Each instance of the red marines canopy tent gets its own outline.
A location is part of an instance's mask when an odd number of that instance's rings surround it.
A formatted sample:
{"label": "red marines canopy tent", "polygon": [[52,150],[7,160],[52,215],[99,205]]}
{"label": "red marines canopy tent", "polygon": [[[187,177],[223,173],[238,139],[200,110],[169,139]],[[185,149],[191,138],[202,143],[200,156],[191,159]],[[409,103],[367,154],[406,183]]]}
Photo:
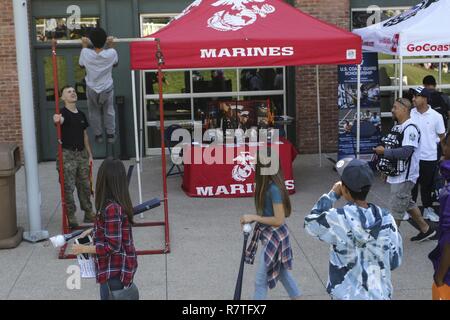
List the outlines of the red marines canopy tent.
{"label": "red marines canopy tent", "polygon": [[[362,55],[361,50],[362,42],[359,36],[326,23],[308,15],[280,0],[196,0],[168,25],[150,36],[159,39],[165,62],[163,69],[206,68],[264,66],[281,66],[335,64],[360,64]],[[157,49],[154,42],[135,42],[130,44],[131,58],[131,69],[136,70],[158,69],[154,57]]]}
{"label": "red marines canopy tent", "polygon": [[[154,42],[134,42],[130,44],[131,70],[157,70],[159,58],[155,60],[156,52],[164,54],[164,69],[214,68],[231,67],[286,66],[332,64],[358,64],[358,79],[360,79],[360,64],[362,60],[362,40],[359,36],[330,24],[321,21],[304,13],[281,0],[196,0],[166,26],[150,36],[160,45],[160,51]],[[317,85],[319,151],[321,155],[320,116],[320,103],[318,67],[316,67]],[[359,118],[357,132],[357,153],[359,153]],[[360,103],[358,98],[358,116]]]}

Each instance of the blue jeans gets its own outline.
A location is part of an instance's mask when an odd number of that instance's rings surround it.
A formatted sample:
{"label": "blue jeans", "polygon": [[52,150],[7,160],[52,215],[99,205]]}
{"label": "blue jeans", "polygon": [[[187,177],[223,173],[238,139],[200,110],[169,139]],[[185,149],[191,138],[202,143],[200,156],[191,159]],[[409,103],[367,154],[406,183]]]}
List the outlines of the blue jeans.
{"label": "blue jeans", "polygon": [[124,287],[119,277],[109,279],[106,283],[100,284],[100,300],[109,300],[109,286],[111,289],[111,291],[120,290],[124,288]]}
{"label": "blue jeans", "polygon": [[[267,278],[267,268],[264,261],[264,256],[265,248],[261,249],[260,261],[257,269],[256,276],[255,287],[254,300],[263,300],[266,298],[268,289]],[[289,271],[282,266],[281,267],[279,279],[286,290],[290,298],[295,298],[300,296],[301,292],[298,287],[294,279]]]}

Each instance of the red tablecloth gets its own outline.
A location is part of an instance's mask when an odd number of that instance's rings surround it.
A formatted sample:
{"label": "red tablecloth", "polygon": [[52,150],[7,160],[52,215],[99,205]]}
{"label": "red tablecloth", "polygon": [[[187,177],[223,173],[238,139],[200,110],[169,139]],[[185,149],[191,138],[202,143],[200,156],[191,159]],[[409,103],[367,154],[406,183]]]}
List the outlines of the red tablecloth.
{"label": "red tablecloth", "polygon": [[[255,156],[257,146],[249,146],[247,143],[245,146],[227,145],[217,146],[213,148],[207,146],[193,145],[184,147],[184,172],[182,188],[188,196],[195,197],[216,197],[220,198],[237,197],[249,197],[253,195],[254,187],[254,170],[249,163],[248,156]],[[292,165],[293,161],[297,155],[297,151],[289,141],[283,140],[279,145],[280,162],[285,179],[287,189],[291,194],[295,193],[295,189]],[[212,163],[211,157],[199,156],[200,155],[209,155],[216,156],[216,159],[222,159],[221,164]],[[195,157],[195,152],[198,160],[194,163]],[[217,157],[217,153],[222,153],[222,156]],[[232,160],[229,162],[225,161],[227,158]]]}

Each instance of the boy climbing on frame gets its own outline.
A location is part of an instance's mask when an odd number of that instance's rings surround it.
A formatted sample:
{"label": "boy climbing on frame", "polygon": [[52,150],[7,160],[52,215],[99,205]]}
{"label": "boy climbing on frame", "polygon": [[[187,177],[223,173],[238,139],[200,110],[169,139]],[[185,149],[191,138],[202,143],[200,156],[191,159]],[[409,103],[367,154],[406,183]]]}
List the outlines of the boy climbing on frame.
{"label": "boy climbing on frame", "polygon": [[[115,121],[114,98],[114,88],[112,76],[112,68],[118,65],[118,55],[116,51],[113,47],[113,37],[107,37],[106,31],[101,28],[95,28],[89,33],[89,38],[82,37],[82,49],[79,60],[79,66],[86,69],[86,91],[90,123],[97,143],[103,143],[102,111],[103,113],[103,119],[108,143],[114,143],[115,137]],[[89,48],[89,40],[93,44],[93,49]]]}

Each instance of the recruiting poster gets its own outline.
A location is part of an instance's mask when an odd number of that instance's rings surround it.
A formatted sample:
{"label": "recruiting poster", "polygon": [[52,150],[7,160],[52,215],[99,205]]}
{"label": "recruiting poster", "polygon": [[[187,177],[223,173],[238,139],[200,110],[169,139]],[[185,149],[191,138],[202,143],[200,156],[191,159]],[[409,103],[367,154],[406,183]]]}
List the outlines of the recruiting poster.
{"label": "recruiting poster", "polygon": [[338,160],[347,157],[356,157],[357,145],[357,90],[361,90],[360,129],[360,158],[367,161],[371,161],[373,154],[372,149],[379,144],[381,137],[380,91],[379,85],[378,58],[376,53],[364,53],[361,69],[361,83],[360,88],[357,88],[357,65],[342,65],[338,66],[338,97],[339,119]]}

